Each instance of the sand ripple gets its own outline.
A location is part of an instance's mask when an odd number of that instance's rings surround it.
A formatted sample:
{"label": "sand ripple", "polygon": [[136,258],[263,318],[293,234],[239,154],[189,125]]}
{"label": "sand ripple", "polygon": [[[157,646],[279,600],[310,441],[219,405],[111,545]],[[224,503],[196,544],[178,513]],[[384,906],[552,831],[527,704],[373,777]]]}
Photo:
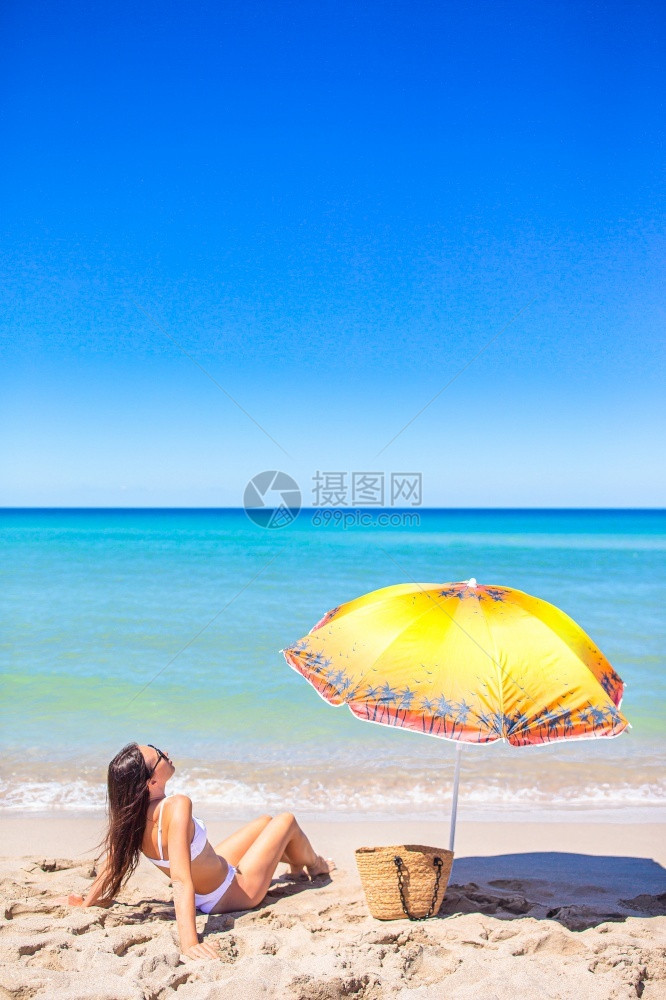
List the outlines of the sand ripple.
{"label": "sand ripple", "polygon": [[249,913],[197,917],[198,931],[220,947],[220,959],[200,962],[181,959],[167,884],[141,868],[112,909],[71,910],[53,901],[58,894],[86,889],[91,866],[66,859],[11,859],[0,862],[3,906],[0,915],[0,999],[61,998],[69,1000],[163,1000],[177,994],[178,1000],[343,1000],[442,1000],[444,996],[462,1000],[524,998],[538,995],[545,1000],[584,996],[590,1000],[657,999],[666,995],[666,896],[645,891],[619,898],[597,881],[573,886],[549,877],[506,877],[451,883],[438,918],[419,925],[405,921],[382,923],[369,917],[356,872],[338,871],[328,884],[309,886],[276,879],[263,906]]}

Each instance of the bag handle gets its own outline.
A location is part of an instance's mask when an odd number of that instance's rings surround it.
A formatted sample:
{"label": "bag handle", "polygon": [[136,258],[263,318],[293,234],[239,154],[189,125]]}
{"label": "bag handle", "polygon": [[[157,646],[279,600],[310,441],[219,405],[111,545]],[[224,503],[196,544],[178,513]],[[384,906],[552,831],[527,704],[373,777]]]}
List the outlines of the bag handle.
{"label": "bag handle", "polygon": [[404,879],[403,862],[401,857],[397,855],[393,858],[397,871],[397,877],[400,896],[403,911],[410,921],[422,921],[430,918],[433,914],[436,905],[443,863],[442,859],[438,856],[433,856],[433,865],[436,869],[435,885],[431,904],[428,911],[425,915],[420,917],[414,916],[409,912],[406,902],[404,892]]}

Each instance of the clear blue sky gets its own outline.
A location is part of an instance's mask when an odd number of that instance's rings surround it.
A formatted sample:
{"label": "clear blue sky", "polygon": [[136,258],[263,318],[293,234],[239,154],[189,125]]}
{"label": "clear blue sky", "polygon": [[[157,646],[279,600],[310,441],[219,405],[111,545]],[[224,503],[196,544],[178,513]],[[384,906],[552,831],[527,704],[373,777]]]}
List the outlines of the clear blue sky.
{"label": "clear blue sky", "polygon": [[[664,462],[664,61],[664,7],[656,3],[206,3],[42,3],[8,0],[2,11],[0,67],[3,149],[0,159],[2,284],[0,295],[0,505],[237,505],[249,477],[265,468],[281,468],[298,478],[307,494],[315,470],[421,470],[428,506],[663,506],[666,502]],[[290,454],[288,458],[134,303],[146,310]],[[522,308],[522,313],[383,453],[376,454]]]}

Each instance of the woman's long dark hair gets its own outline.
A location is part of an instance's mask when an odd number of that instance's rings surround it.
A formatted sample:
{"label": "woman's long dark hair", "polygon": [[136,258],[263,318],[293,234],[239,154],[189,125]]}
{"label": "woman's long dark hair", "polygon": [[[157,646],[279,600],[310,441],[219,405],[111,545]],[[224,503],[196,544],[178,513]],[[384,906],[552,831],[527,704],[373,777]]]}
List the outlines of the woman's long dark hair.
{"label": "woman's long dark hair", "polygon": [[150,798],[147,783],[150,777],[150,771],[137,743],[129,743],[110,762],[107,775],[108,828],[104,842],[107,859],[107,867],[101,889],[102,898],[110,900],[116,895],[138,865]]}

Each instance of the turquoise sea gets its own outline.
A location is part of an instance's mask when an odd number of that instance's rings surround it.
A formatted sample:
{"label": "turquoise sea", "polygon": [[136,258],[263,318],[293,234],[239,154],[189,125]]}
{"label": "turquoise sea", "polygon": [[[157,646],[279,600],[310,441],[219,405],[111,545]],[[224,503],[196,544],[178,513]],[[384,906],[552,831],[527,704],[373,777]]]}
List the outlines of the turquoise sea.
{"label": "turquoise sea", "polygon": [[96,810],[104,806],[106,763],[124,743],[134,739],[167,748],[177,766],[172,789],[187,791],[207,815],[241,818],[263,810],[289,809],[303,815],[338,817],[442,816],[447,813],[455,751],[452,743],[360,722],[344,708],[332,709],[284,661],[279,650],[307,633],[329,608],[376,588],[411,580],[443,583],[466,579],[518,588],[558,605],[583,626],[628,685],[622,706],[632,728],[616,739],[582,741],[519,749],[498,745],[464,748],[459,814],[461,818],[593,816],[648,820],[663,816],[665,779],[666,510],[415,510],[419,524],[389,526],[312,523],[313,511],[303,510],[293,524],[275,530],[257,526],[240,510],[6,509],[0,512],[0,667],[1,671],[0,810]]}

